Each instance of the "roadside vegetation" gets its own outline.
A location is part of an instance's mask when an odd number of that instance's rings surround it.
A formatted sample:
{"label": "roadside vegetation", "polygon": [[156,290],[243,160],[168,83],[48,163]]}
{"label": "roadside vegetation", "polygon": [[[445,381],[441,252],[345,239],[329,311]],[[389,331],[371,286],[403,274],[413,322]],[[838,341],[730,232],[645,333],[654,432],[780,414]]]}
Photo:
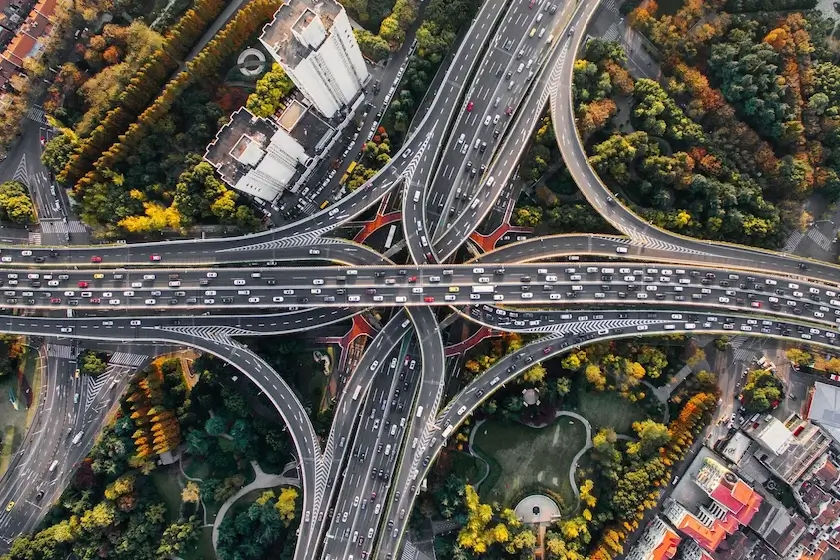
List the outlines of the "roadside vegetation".
{"label": "roadside vegetation", "polygon": [[[261,467],[278,471],[291,457],[291,449],[278,414],[264,405],[259,411],[268,410],[269,417],[252,411],[251,401],[260,402],[260,397],[250,390],[245,395],[230,383],[226,365],[215,359],[202,357],[193,363],[200,380],[190,390],[185,383],[179,359],[158,359],[133,379],[121,400],[116,418],[108,424],[87,457],[77,467],[68,486],[49,511],[40,531],[18,537],[2,560],[60,560],[71,554],[81,558],[103,557],[129,560],[153,560],[174,556],[190,557],[205,533],[201,529],[218,507],[254,476],[249,461],[259,461]],[[224,534],[245,530],[252,540],[228,543],[218,551],[223,558],[236,558],[236,551],[245,546],[250,551],[286,546],[287,535],[293,535],[297,516],[296,493],[281,490],[278,496],[265,494],[257,501],[262,510],[260,521],[239,520],[240,513],[223,522]],[[180,464],[161,467],[157,463],[181,446]]]}
{"label": "roadside vegetation", "polygon": [[593,165],[610,189],[655,225],[686,235],[771,248],[781,248],[790,232],[804,227],[812,220],[801,204],[815,192],[831,203],[840,199],[840,160],[837,156],[840,68],[834,62],[839,49],[831,34],[833,24],[815,11],[754,12],[758,10],[794,10],[814,6],[812,1],[686,0],[674,14],[661,14],[655,1],[627,2],[628,22],[651,41],[663,73],[658,81],[630,78],[626,70],[626,54],[618,44],[591,40],[575,68],[574,96],[578,126]]}
{"label": "roadside vegetation", "polygon": [[[437,537],[434,544],[439,557],[460,559],[487,558],[521,558],[520,554],[530,554],[530,541],[522,529],[505,521],[505,508],[512,508],[525,496],[539,492],[552,498],[560,508],[563,518],[550,526],[546,535],[546,558],[552,560],[611,559],[622,552],[624,539],[637,528],[643,513],[657,497],[659,488],[670,481],[672,467],[679,462],[701,428],[708,422],[718,397],[714,375],[703,372],[683,382],[668,403],[674,412],[670,423],[662,423],[664,407],[647,394],[651,387],[662,386],[687,362],[706,358],[690,339],[680,336],[667,336],[643,341],[627,340],[593,344],[531,368],[499,389],[451,437],[428,476],[429,492],[420,494],[415,520],[435,516],[464,525],[457,535]],[[508,334],[476,348],[465,363],[460,379],[463,384],[493,365],[502,355],[518,351],[526,341],[516,334]],[[585,454],[574,476],[581,500],[574,499],[568,480],[572,457],[583,445],[582,426],[573,426],[578,421],[556,414],[562,410],[578,412],[592,424],[592,450]],[[481,464],[477,468],[463,458],[473,425],[482,420],[473,441]],[[476,521],[473,510],[482,512]],[[459,388],[448,388],[450,395]]]}

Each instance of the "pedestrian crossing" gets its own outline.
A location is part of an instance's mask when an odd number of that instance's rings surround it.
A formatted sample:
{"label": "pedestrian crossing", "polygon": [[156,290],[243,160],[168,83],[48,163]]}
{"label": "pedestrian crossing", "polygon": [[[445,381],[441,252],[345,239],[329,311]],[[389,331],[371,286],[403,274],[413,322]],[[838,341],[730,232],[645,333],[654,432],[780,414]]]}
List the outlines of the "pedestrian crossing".
{"label": "pedestrian crossing", "polygon": [[606,32],[603,34],[602,39],[606,41],[618,41],[620,34],[617,26],[615,22],[612,22]]}
{"label": "pedestrian crossing", "polygon": [[417,560],[419,555],[419,551],[410,541],[406,540],[404,546],[401,557],[401,560]]}
{"label": "pedestrian crossing", "polygon": [[47,347],[47,356],[50,357],[66,359],[71,359],[71,347],[66,345],[54,344],[48,344]]}
{"label": "pedestrian crossing", "polygon": [[750,362],[756,358],[757,352],[751,349],[747,348],[737,348],[733,350],[733,356],[735,361]]}
{"label": "pedestrian crossing", "polygon": [[29,232],[28,237],[28,243],[34,245],[42,245],[42,237],[40,232]]}
{"label": "pedestrian crossing", "polygon": [[42,221],[40,224],[42,233],[66,234],[69,233],[84,233],[87,231],[85,226],[82,222],[75,220],[66,223],[63,221]]}
{"label": "pedestrian crossing", "polygon": [[832,240],[821,232],[818,228],[812,227],[807,231],[807,236],[816,243],[825,251],[829,251],[832,244]]}
{"label": "pedestrian crossing", "polygon": [[147,358],[147,356],[134,354],[130,353],[116,352],[111,356],[109,363],[117,365],[133,366],[136,367],[141,365]]}
{"label": "pedestrian crossing", "polygon": [[805,237],[803,233],[797,230],[792,233],[789,237],[782,251],[786,253],[793,253],[797,248],[801,241]]}
{"label": "pedestrian crossing", "polygon": [[602,8],[615,13],[619,13],[618,2],[617,0],[602,0],[601,5]]}
{"label": "pedestrian crossing", "polygon": [[47,125],[48,124],[45,116],[45,112],[42,107],[36,105],[30,108],[27,114],[28,118],[34,121],[43,125]]}

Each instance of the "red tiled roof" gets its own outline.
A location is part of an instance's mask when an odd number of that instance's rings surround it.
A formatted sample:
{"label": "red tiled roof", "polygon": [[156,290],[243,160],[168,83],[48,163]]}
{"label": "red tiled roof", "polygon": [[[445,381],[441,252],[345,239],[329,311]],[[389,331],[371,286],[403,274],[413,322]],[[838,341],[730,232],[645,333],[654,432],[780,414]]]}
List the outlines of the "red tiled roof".
{"label": "red tiled roof", "polygon": [[37,11],[42,14],[48,18],[52,18],[56,10],[57,0],[40,0],[33,9],[33,12]]}
{"label": "red tiled roof", "polygon": [[840,476],[840,472],[837,467],[830,459],[826,459],[822,466],[814,471],[814,475],[822,482],[830,486],[836,483]]}
{"label": "red tiled roof", "polygon": [[763,500],[759,494],[740,479],[730,488],[724,478],[715,488],[710,495],[714,500],[733,513],[742,525],[747,525],[758,510]]}
{"label": "red tiled roof", "polygon": [[653,552],[652,560],[669,560],[673,558],[682,539],[675,532],[669,529],[665,533],[662,539]]}
{"label": "red tiled roof", "polygon": [[714,552],[725,538],[727,534],[726,528],[717,520],[713,523],[711,528],[704,525],[692,515],[685,515],[677,527],[693,539],[703,548],[710,552]]}
{"label": "red tiled roof", "polygon": [[15,36],[7,48],[5,55],[12,63],[21,68],[23,67],[23,60],[28,57],[33,50],[36,44],[35,38],[25,33],[22,33]]}

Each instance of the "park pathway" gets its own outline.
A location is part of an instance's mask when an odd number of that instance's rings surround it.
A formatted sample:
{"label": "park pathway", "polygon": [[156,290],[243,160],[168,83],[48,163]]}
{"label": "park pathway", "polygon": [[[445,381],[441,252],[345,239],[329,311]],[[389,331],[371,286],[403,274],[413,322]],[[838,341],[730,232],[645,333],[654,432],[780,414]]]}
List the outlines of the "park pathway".
{"label": "park pathway", "polygon": [[256,461],[251,461],[251,465],[255,473],[255,480],[244,486],[224,502],[220,508],[213,523],[212,541],[215,552],[217,544],[219,528],[221,523],[229,508],[240,498],[249,492],[253,490],[276,487],[282,485],[294,486],[300,489],[300,483],[299,478],[265,473]]}

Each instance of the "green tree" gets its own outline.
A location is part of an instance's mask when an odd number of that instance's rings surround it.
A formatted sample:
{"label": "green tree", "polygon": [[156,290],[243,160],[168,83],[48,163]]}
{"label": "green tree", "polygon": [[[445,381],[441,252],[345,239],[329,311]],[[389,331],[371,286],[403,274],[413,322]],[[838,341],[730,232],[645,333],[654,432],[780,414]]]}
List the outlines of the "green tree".
{"label": "green tree", "polygon": [[171,524],[164,531],[157,549],[157,554],[161,557],[179,556],[193,549],[197,543],[200,535],[199,530],[201,522],[192,515],[188,520]]}
{"label": "green tree", "polygon": [[26,186],[18,181],[8,181],[0,184],[0,218],[21,224],[25,224],[32,223],[35,219],[35,209]]}
{"label": "green tree", "polygon": [[105,361],[96,353],[91,351],[86,351],[82,357],[81,364],[81,372],[92,377],[96,377],[105,372],[107,365]]}
{"label": "green tree", "polygon": [[69,134],[63,132],[55,136],[47,142],[41,155],[41,160],[44,165],[54,173],[60,172],[68,163],[76,145]]}
{"label": "green tree", "polygon": [[271,69],[257,82],[254,93],[249,96],[245,107],[255,115],[261,117],[268,117],[275,114],[280,107],[283,101],[295,87],[282,68],[278,63],[274,63]]}

